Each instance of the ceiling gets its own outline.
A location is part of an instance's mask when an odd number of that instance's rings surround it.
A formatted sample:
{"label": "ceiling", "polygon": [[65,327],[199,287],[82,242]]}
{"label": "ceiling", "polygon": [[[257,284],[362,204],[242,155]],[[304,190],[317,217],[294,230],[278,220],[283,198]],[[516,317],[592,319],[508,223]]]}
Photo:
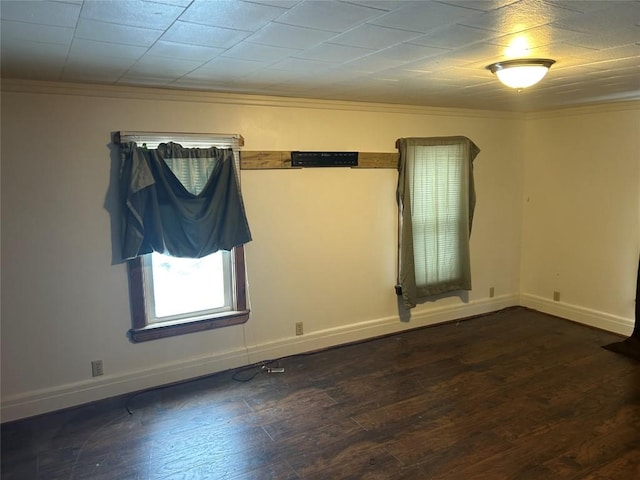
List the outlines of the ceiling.
{"label": "ceiling", "polygon": [[[375,0],[323,1],[315,0],[154,0],[101,0],[21,1],[0,0],[2,78],[139,86],[307,98],[527,112],[598,103],[640,99],[640,1],[493,0],[391,1]],[[502,85],[485,67],[491,63],[517,56],[550,58],[557,61],[539,84],[519,93]]]}

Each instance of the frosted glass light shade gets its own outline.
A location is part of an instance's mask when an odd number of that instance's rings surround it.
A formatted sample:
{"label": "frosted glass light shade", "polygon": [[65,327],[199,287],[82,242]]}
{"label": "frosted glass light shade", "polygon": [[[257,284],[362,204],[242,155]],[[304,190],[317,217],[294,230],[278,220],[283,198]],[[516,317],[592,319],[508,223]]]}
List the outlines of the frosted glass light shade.
{"label": "frosted glass light shade", "polygon": [[485,67],[496,75],[501,82],[507,86],[517,89],[527,88],[539,82],[546,74],[550,67],[556,61],[548,59],[523,59],[519,60],[511,60],[495,63]]}

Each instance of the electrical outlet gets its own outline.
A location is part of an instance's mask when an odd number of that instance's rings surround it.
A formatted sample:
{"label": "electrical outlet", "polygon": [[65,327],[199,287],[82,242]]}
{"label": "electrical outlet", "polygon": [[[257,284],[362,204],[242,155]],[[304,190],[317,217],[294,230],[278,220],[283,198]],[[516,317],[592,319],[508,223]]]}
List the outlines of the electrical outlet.
{"label": "electrical outlet", "polygon": [[304,330],[303,329],[303,322],[296,322],[295,327],[296,335],[303,335]]}
{"label": "electrical outlet", "polygon": [[554,291],[553,294],[553,300],[557,302],[560,301],[560,292],[558,291]]}
{"label": "electrical outlet", "polygon": [[489,297],[492,298],[494,297],[495,293],[495,289],[494,287],[490,287],[489,292]]}
{"label": "electrical outlet", "polygon": [[102,360],[95,360],[91,362],[92,374],[93,377],[99,376],[103,375],[103,364]]}

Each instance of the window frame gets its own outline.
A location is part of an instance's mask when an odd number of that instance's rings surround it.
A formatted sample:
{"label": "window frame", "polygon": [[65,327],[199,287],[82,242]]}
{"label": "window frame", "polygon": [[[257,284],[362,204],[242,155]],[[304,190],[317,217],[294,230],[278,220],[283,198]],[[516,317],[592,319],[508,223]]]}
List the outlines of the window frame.
{"label": "window frame", "polygon": [[[249,319],[250,311],[248,304],[244,246],[240,245],[231,249],[231,271],[232,309],[228,310],[163,322],[148,322],[147,305],[145,290],[145,270],[143,259],[139,257],[127,261],[127,269],[132,320],[132,327],[128,332],[129,339],[135,343],[165,338],[246,323]],[[233,148],[238,178],[240,174],[239,169],[240,147],[244,145],[244,138],[240,135],[230,134],[141,132],[123,132],[117,132],[115,137],[117,142],[126,141],[134,141],[140,144],[156,145],[163,142],[173,141],[189,148],[212,144],[221,148]]]}
{"label": "window frame", "polygon": [[138,257],[128,261],[128,272],[130,291],[130,300],[132,312],[132,327],[129,331],[130,339],[135,343],[208,330],[246,323],[249,318],[250,311],[247,304],[244,247],[239,245],[232,250],[232,270],[233,310],[209,314],[206,318],[186,319],[175,321],[148,323],[147,318],[144,278],[144,268],[142,258]]}

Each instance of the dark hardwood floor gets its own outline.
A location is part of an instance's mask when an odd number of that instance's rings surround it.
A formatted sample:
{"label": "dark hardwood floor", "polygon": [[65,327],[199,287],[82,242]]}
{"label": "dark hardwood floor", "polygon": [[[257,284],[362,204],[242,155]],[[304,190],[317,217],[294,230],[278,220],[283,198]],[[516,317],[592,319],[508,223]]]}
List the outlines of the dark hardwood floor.
{"label": "dark hardwood floor", "polygon": [[425,328],[317,353],[287,358],[279,362],[285,373],[259,373],[249,382],[234,381],[233,374],[246,379],[256,370],[225,372],[192,382],[140,394],[126,400],[122,398],[2,425],[2,479],[252,479],[314,479],[499,480],[559,479],[640,480],[640,363],[599,347],[621,337],[522,308],[514,308],[460,322]]}

